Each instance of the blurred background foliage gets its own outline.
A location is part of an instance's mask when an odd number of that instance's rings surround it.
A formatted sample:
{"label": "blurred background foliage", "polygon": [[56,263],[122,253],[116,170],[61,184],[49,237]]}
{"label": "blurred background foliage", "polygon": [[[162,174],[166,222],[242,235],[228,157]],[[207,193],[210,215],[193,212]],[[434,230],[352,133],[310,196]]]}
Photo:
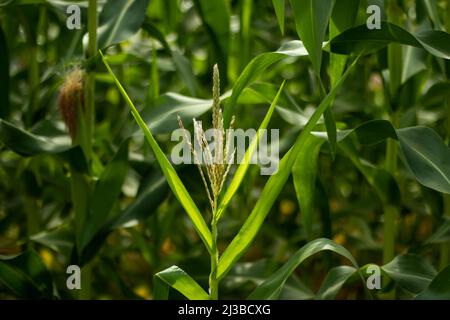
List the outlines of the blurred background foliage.
{"label": "blurred background foliage", "polygon": [[[91,270],[89,297],[100,299],[149,299],[153,297],[152,276],[175,263],[205,287],[208,281],[209,259],[183,209],[170,191],[149,147],[129,114],[129,110],[106,70],[94,57],[87,59],[87,1],[33,0],[1,0],[0,6],[0,204],[0,298],[78,297],[78,292],[66,290],[66,269],[69,264],[88,265]],[[288,1],[216,0],[98,0],[98,47],[108,54],[107,59],[167,155],[173,147],[169,134],[178,127],[177,114],[187,123],[194,117],[210,122],[212,65],[218,63],[221,72],[222,91],[225,98],[249,62],[260,54],[275,51],[289,41],[299,39],[293,7]],[[329,238],[348,249],[361,266],[371,263],[383,266],[383,212],[386,205],[359,167],[384,168],[386,140],[370,146],[355,145],[353,157],[339,149],[336,154],[327,142],[321,146],[318,156],[310,231],[305,228],[293,177],[289,178],[251,248],[221,284],[221,298],[243,298],[309,240],[321,237]],[[288,80],[269,128],[280,128],[280,153],[285,154],[323,97],[311,60],[306,56],[284,56],[261,73],[240,95],[234,112],[237,128],[258,128],[282,81]],[[383,189],[399,206],[396,254],[410,254],[407,262],[422,279],[419,288],[404,286],[397,280],[397,297],[409,298],[426,288],[442,266],[440,244],[449,240],[450,226],[444,214],[449,201],[443,194],[418,183],[408,167],[399,162],[396,182],[398,189]],[[450,64],[421,50],[404,47],[402,85],[395,99],[397,128],[421,125],[433,128],[448,143],[449,132]],[[388,68],[388,50],[384,48],[362,57],[334,100],[333,113],[338,129],[352,129],[370,120],[389,119],[386,105],[391,101],[383,74]],[[70,137],[58,111],[58,94],[66,74],[76,66],[95,72],[95,120],[92,158],[86,162],[79,147],[71,145]],[[267,180],[256,166],[252,166],[219,227],[219,250],[223,251],[250,213]],[[290,277],[281,294],[281,298],[314,299],[331,267],[346,264],[345,259],[326,253],[308,261]],[[398,1],[400,25],[411,32],[423,30],[445,30],[450,21],[448,1]],[[74,171],[80,173],[88,171],[96,185],[92,202],[94,216],[83,245],[77,244],[70,181]],[[205,217],[209,219],[208,203],[195,166],[182,166],[176,170]],[[82,29],[69,31],[66,26],[66,6],[75,3],[81,7]],[[340,299],[365,298],[361,282],[349,280],[336,297]],[[386,17],[383,1],[356,1],[356,25],[365,24],[367,6],[372,3],[380,4]],[[327,88],[332,80],[327,75],[330,57],[329,51],[323,51],[322,77]],[[325,130],[323,121],[316,130]],[[171,298],[182,297],[171,291]]]}

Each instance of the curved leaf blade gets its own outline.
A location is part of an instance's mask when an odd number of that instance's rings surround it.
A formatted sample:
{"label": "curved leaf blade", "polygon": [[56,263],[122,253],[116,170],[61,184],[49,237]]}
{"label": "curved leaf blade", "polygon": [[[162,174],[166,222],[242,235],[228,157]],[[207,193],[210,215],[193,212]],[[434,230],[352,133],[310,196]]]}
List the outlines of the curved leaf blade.
{"label": "curved leaf blade", "polygon": [[308,243],[295,253],[285,264],[253,291],[249,298],[253,300],[266,299],[277,299],[283,286],[288,278],[300,264],[310,257],[322,251],[332,251],[348,259],[356,269],[360,269],[352,255],[343,247],[328,239],[322,238],[323,239],[318,239]]}
{"label": "curved leaf blade", "polygon": [[242,92],[247,86],[264,72],[271,65],[287,57],[296,57],[305,56],[309,55],[301,41],[291,41],[284,44],[275,52],[263,53],[252,59],[248,65],[247,65],[234,84],[232,90],[232,94],[225,104],[224,109],[224,126],[228,127],[239,97]]}
{"label": "curved leaf blade", "polygon": [[319,290],[316,295],[316,300],[333,300],[339,292],[343,286],[353,275],[357,273],[358,270],[356,268],[349,266],[339,266],[330,270],[324,280]]}
{"label": "curved leaf blade", "polygon": [[[103,49],[128,39],[138,31],[144,21],[145,15],[149,0],[109,0],[104,6],[99,16],[98,37],[98,48]],[[86,34],[84,41],[87,42],[87,36]]]}
{"label": "curved leaf blade", "polygon": [[90,206],[88,214],[85,218],[84,225],[82,229],[81,250],[86,245],[103,226],[106,222],[115,203],[114,199],[117,199],[121,193],[122,185],[125,179],[128,169],[128,140],[126,140],[119,148],[114,157],[105,167],[94,187],[92,195],[90,197]]}
{"label": "curved leaf blade", "polygon": [[418,295],[416,296],[415,300],[450,300],[450,265],[443,270],[435,277],[427,288]]}
{"label": "curved leaf blade", "polygon": [[272,0],[273,5],[275,10],[276,17],[277,17],[278,24],[280,28],[281,34],[284,35],[285,25],[285,0]]}
{"label": "curved leaf blade", "polygon": [[426,260],[424,258],[417,255],[409,254],[398,256],[396,258],[386,265],[382,266],[382,270],[392,279],[402,287],[411,292],[417,293],[425,289],[436,275],[436,271],[432,265]]}
{"label": "curved leaf blade", "polygon": [[77,171],[83,173],[88,172],[88,165],[82,149],[78,146],[73,147],[69,143],[65,143],[53,138],[37,135],[31,133],[19,128],[11,123],[0,119],[0,139],[8,148],[22,156],[29,157],[44,154],[50,154],[59,156],[66,161]]}
{"label": "curved leaf blade", "polygon": [[250,165],[250,161],[256,149],[260,139],[262,130],[266,129],[269,123],[274,111],[276,107],[280,96],[284,88],[285,82],[283,82],[280,87],[265,116],[258,130],[256,135],[251,142],[246,152],[243,160],[236,171],[233,178],[224,195],[219,205],[217,213],[218,219],[222,216],[228,205],[234,195],[238,190]]}
{"label": "curved leaf blade", "polygon": [[315,193],[317,172],[317,162],[321,146],[325,141],[313,135],[309,135],[305,143],[303,148],[299,154],[292,169],[292,176],[297,197],[300,206],[302,223],[308,239],[311,239],[312,235],[312,231],[314,208]]}
{"label": "curved leaf blade", "polygon": [[[228,70],[228,65],[230,34],[230,11],[228,1],[224,0],[217,0],[213,1],[207,0],[195,0],[194,2],[208,34],[211,40],[219,67],[223,70]],[[223,72],[221,79],[223,83],[226,83],[226,72]]]}
{"label": "curved leaf blade", "polygon": [[183,270],[176,266],[171,267],[158,273],[153,277],[156,279],[155,284],[158,288],[154,291],[159,292],[155,299],[163,299],[167,297],[168,290],[160,287],[162,286],[169,286],[178,291],[182,294],[187,298],[191,300],[208,300],[211,298],[209,296],[198,283],[194,280]]}
{"label": "curved leaf blade", "polygon": [[398,138],[404,155],[409,166],[419,182],[425,186],[444,193],[450,194],[450,149],[435,131],[426,127],[411,127],[397,130]]}
{"label": "curved leaf blade", "polygon": [[314,68],[317,74],[320,74],[322,57],[322,46],[327,28],[331,15],[335,0],[323,0],[319,1],[315,0],[290,0],[295,19],[297,33],[307,49]]}
{"label": "curved leaf blade", "polygon": [[381,29],[369,30],[366,25],[361,25],[346,31],[331,40],[329,44],[331,52],[340,54],[363,53],[369,53],[381,49],[391,43],[396,43],[421,48],[438,57],[446,59],[450,59],[450,35],[442,31],[426,31],[419,33],[415,36],[399,26],[386,22],[381,22]]}
{"label": "curved leaf blade", "polygon": [[38,255],[33,251],[27,251],[15,257],[0,257],[0,280],[3,284],[20,297],[25,298],[53,298],[53,285],[51,275]]}
{"label": "curved leaf blade", "polygon": [[175,170],[163,152],[136,108],[113,72],[102,53],[100,52],[103,62],[108,70],[121,94],[129,106],[132,114],[138,124],[144,133],[147,141],[151,147],[160,166],[165,176],[170,187],[178,200],[184,208],[192,221],[194,226],[200,237],[209,251],[211,250],[212,239],[210,231],[199,210],[177,174]]}
{"label": "curved leaf blade", "polygon": [[330,105],[337,91],[353,69],[358,59],[357,58],[347,70],[336,85],[324,99],[311,117],[291,149],[287,153],[280,162],[278,172],[271,176],[265,186],[254,208],[239,232],[232,241],[219,260],[217,275],[219,279],[223,278],[233,265],[244,253],[253,241],[281,190],[289,177],[292,168],[299,153],[302,149],[307,138],[324,112]]}

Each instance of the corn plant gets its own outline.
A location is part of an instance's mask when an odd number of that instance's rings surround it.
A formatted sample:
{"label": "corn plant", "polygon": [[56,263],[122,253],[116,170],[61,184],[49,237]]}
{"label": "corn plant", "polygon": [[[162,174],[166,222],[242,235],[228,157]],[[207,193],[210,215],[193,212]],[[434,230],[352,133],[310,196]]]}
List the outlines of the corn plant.
{"label": "corn plant", "polygon": [[[100,298],[161,299],[176,298],[199,299],[450,299],[450,219],[450,3],[443,0],[284,0],[262,1],[197,0],[193,1],[149,0],[26,1],[0,1],[0,298]],[[280,129],[279,149],[281,157],[276,174],[261,177],[252,162],[266,129]],[[194,141],[188,145],[194,164],[176,164],[168,158],[172,131],[181,128],[193,133]],[[238,165],[231,162],[238,154],[231,146],[228,128],[257,128]],[[67,287],[68,266],[81,268],[81,290]],[[214,131],[214,149],[209,145],[206,122]],[[379,272],[379,279],[372,283],[374,270]]]}

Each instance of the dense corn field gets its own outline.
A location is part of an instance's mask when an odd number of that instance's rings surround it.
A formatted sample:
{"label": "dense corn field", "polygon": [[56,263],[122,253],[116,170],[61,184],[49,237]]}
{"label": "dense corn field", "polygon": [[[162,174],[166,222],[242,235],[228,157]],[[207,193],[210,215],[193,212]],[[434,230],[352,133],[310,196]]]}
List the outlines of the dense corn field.
{"label": "dense corn field", "polygon": [[0,0],[0,299],[288,299],[292,300],[333,299],[450,299],[450,2],[445,0],[99,0],[80,1],[42,0]]}

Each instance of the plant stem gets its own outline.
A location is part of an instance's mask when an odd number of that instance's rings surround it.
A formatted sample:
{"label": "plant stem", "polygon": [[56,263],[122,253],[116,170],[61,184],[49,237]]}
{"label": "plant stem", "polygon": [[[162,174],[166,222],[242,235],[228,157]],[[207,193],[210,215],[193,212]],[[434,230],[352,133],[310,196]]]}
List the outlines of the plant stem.
{"label": "plant stem", "polygon": [[[95,119],[95,70],[89,70],[86,80],[85,89],[85,109],[83,114],[79,119],[79,135],[78,139],[88,161],[90,162],[92,155],[92,147],[93,131]],[[78,254],[81,254],[84,243],[82,243],[82,230],[86,222],[88,209],[88,200],[90,192],[90,186],[89,177],[83,174],[72,171],[71,179],[72,197],[75,213],[75,222],[77,238],[77,244]],[[87,59],[93,58],[97,53],[97,0],[89,0],[88,13],[88,36],[89,40],[88,44]],[[88,300],[91,296],[92,261],[82,267],[81,272],[81,289],[79,295],[79,299]]]}
{"label": "plant stem", "polygon": [[[397,217],[398,208],[391,205],[385,206],[384,215],[384,237],[383,256],[383,260],[384,264],[388,263],[394,258],[395,254],[396,221]],[[396,140],[389,139],[387,143],[386,162],[386,170],[391,173],[394,177],[397,170],[397,160],[398,148]]]}
{"label": "plant stem", "polygon": [[[86,127],[87,145],[84,151],[88,159],[92,158],[91,157],[92,149],[92,144],[93,130],[95,118],[95,71],[90,70],[87,77],[86,82],[85,98],[86,118]],[[97,53],[97,0],[89,0],[88,15],[88,34],[89,38],[88,47],[87,58],[89,59],[94,57]]]}
{"label": "plant stem", "polygon": [[212,231],[211,230],[212,236],[211,261],[211,271],[209,280],[210,290],[210,296],[212,300],[218,300],[219,282],[217,278],[217,267],[219,259],[218,251],[217,246],[217,223],[215,209],[213,213],[213,218],[211,223]]}
{"label": "plant stem", "polygon": [[[82,241],[82,229],[85,224],[85,221],[87,217],[88,205],[88,199],[90,191],[89,183],[86,175],[75,172],[72,168],[70,181],[71,185],[72,200],[75,214],[75,224],[76,244],[78,252],[78,256],[81,256],[83,244]],[[82,267],[81,272],[81,289],[79,293],[79,299],[89,299],[90,295],[90,270],[87,265]]]}
{"label": "plant stem", "polygon": [[217,245],[218,232],[217,231],[217,225],[218,221],[217,216],[217,201],[216,197],[212,209],[211,231],[212,239],[212,244],[210,256],[211,262],[211,270],[209,280],[210,292],[210,296],[212,300],[218,300],[219,282],[217,278],[217,267],[219,259],[219,255]]}
{"label": "plant stem", "polygon": [[[441,245],[440,260],[440,270],[442,270],[448,266],[450,261],[450,243],[445,243]],[[444,196],[444,208],[445,216],[449,217],[450,219],[450,195],[446,194]]]}
{"label": "plant stem", "polygon": [[[398,44],[390,44],[388,48],[389,86],[389,99],[388,103],[389,107],[388,111],[391,122],[394,127],[397,127],[396,107],[394,104],[395,98],[401,85],[402,79],[403,59],[402,46]],[[399,211],[398,207],[391,205],[386,205],[384,210],[383,264],[388,264],[395,256],[395,247],[397,228],[396,222]],[[395,180],[397,174],[398,148],[397,141],[391,139],[387,140],[385,167]],[[389,22],[397,25],[401,25],[401,16],[402,12],[397,0],[389,0],[387,9]],[[384,299],[395,299],[396,294],[395,289],[384,295]],[[383,287],[389,284],[389,278],[383,278]]]}
{"label": "plant stem", "polygon": [[38,97],[39,87],[39,73],[38,52],[38,48],[37,44],[33,44],[31,47],[29,52],[30,56],[29,80],[31,93],[30,96],[30,102],[29,111],[27,114],[27,124],[31,126],[32,117],[34,113],[38,107],[39,101]]}
{"label": "plant stem", "polygon": [[151,82],[150,87],[151,85],[150,94],[151,100],[153,104],[159,96],[159,80],[158,63],[158,59],[157,50],[156,46],[155,41],[152,41],[152,52],[151,73]]}
{"label": "plant stem", "polygon": [[[395,111],[395,106],[392,106],[392,102],[401,84],[402,66],[402,47],[397,44],[391,44],[388,48],[388,59],[390,83],[390,95],[391,99],[390,104],[390,118],[394,127],[396,127],[397,121]],[[383,257],[384,264],[388,263],[394,258],[395,254],[396,220],[398,212],[398,208],[394,206],[386,206],[384,212],[384,234]],[[397,171],[397,167],[398,145],[396,140],[389,139],[387,143],[386,156],[386,170],[395,178]],[[401,24],[401,11],[397,4],[397,0],[391,0],[388,4],[388,13],[390,22],[399,25]]]}

